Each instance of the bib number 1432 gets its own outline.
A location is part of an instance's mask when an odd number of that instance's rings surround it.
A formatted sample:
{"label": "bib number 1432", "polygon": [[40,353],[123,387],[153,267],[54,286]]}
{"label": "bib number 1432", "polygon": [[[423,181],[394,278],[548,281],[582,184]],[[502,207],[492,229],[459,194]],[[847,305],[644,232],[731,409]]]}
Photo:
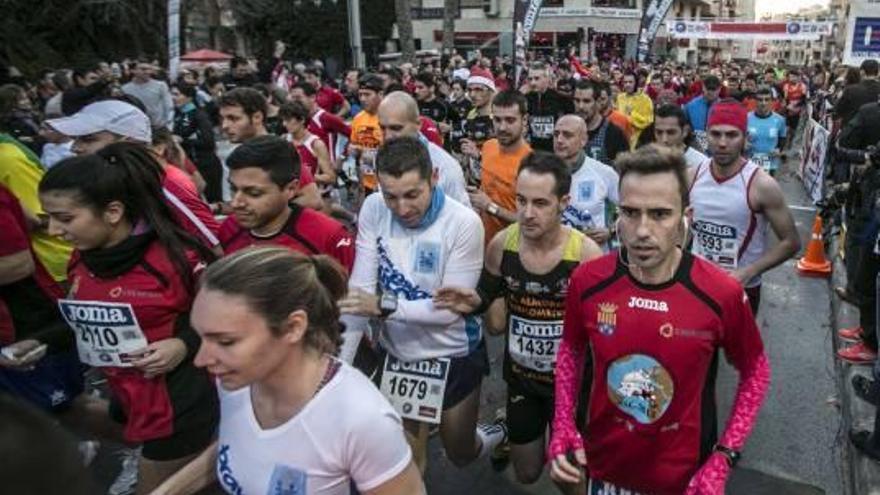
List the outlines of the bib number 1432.
{"label": "bib number 1432", "polygon": [[402,417],[417,421],[438,424],[442,413],[443,401],[449,370],[450,362],[449,358],[438,358],[412,362],[403,362],[387,354],[383,367],[383,372],[380,387],[381,392]]}

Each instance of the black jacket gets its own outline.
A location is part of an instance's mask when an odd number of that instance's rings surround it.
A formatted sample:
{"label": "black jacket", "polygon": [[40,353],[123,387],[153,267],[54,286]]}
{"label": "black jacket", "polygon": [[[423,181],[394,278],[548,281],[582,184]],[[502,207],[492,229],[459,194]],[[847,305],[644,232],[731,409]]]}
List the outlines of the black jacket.
{"label": "black jacket", "polygon": [[553,89],[548,89],[543,93],[530,92],[526,96],[527,100],[529,125],[529,136],[531,145],[535,150],[553,151],[553,130],[558,119],[567,114],[574,113],[574,108],[572,100]]}

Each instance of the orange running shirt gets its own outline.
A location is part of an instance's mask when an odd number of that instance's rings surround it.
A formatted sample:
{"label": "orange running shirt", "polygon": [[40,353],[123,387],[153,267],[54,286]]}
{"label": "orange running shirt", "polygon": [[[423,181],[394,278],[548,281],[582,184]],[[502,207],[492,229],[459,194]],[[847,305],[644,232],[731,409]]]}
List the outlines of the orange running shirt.
{"label": "orange running shirt", "polygon": [[[511,153],[503,152],[497,139],[491,139],[484,143],[481,150],[482,161],[481,188],[496,205],[509,211],[516,211],[515,192],[515,182],[520,163],[532,150],[528,144],[524,143]],[[484,210],[481,215],[485,231],[485,239],[486,245],[497,233],[509,224]]]}
{"label": "orange running shirt", "polygon": [[351,133],[350,140],[351,144],[358,146],[362,149],[362,153],[360,170],[362,186],[367,189],[374,190],[378,187],[374,169],[375,151],[382,145],[382,133],[379,124],[379,120],[377,114],[370,114],[366,111],[362,111],[353,118],[351,125]]}

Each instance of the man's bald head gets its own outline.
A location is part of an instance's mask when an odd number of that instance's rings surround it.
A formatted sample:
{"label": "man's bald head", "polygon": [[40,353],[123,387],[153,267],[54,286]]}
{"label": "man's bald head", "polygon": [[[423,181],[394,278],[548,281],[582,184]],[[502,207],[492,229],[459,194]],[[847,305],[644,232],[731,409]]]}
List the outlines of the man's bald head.
{"label": "man's bald head", "polygon": [[587,127],[585,121],[579,115],[569,114],[558,119],[554,131],[554,153],[568,163],[576,159],[587,144]]}
{"label": "man's bald head", "polygon": [[378,111],[379,124],[383,132],[383,138],[387,140],[402,136],[417,137],[420,127],[419,113],[418,106],[414,98],[406,92],[396,91],[385,96],[379,106]]}

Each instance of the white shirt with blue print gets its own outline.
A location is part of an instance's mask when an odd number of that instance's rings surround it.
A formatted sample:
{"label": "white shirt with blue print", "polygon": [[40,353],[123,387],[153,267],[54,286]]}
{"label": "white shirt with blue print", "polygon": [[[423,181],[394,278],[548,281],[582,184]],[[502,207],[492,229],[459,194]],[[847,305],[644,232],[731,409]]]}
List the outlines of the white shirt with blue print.
{"label": "white shirt with blue print", "polygon": [[[480,218],[469,208],[447,197],[435,221],[426,227],[419,229],[404,228],[393,216],[380,193],[374,193],[365,200],[359,217],[355,262],[349,282],[349,289],[356,288],[370,293],[393,292],[398,296],[398,309],[379,323],[379,344],[396,358],[408,362],[432,358],[465,356],[474,350],[482,339],[480,320],[475,317],[465,317],[455,312],[434,308],[432,293],[443,286],[476,288],[483,265],[484,231]],[[369,322],[367,318],[346,316],[346,332],[364,332]]]}

